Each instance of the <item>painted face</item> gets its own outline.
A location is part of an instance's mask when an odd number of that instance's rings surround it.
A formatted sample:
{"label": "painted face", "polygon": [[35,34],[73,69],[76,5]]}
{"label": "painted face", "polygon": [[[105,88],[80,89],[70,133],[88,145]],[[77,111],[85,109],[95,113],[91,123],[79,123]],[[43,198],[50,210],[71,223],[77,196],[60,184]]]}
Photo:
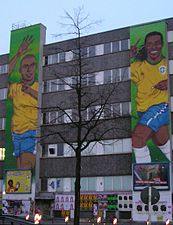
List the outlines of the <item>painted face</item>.
{"label": "painted face", "polygon": [[24,83],[29,85],[33,83],[35,78],[36,65],[36,61],[34,57],[35,56],[29,56],[25,58],[22,61],[20,71],[22,76],[22,80]]}
{"label": "painted face", "polygon": [[162,56],[162,48],[163,46],[162,41],[160,35],[152,35],[148,37],[146,41],[145,48],[147,52],[147,60],[150,62],[156,63],[160,61]]}

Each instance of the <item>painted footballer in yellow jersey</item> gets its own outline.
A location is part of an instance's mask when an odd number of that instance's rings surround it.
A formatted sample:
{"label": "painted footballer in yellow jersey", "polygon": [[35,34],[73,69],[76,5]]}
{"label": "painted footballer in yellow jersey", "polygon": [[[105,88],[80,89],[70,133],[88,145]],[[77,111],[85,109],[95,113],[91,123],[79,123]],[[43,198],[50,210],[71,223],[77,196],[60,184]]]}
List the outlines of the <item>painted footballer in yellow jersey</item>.
{"label": "painted footballer in yellow jersey", "polygon": [[35,79],[35,74],[37,66],[36,60],[34,54],[26,54],[29,50],[29,45],[33,42],[32,37],[26,37],[22,42],[19,47],[17,52],[11,60],[9,66],[9,75],[14,70],[17,60],[21,59],[20,64],[21,83],[14,83],[10,84],[9,88],[9,92],[8,96],[12,99],[13,103],[13,111],[11,129],[12,133],[13,147],[13,154],[16,158],[17,162],[17,168],[34,168],[35,164],[35,156],[36,152],[35,148],[36,144],[37,115],[38,111],[38,83]]}
{"label": "painted footballer in yellow jersey", "polygon": [[163,38],[162,34],[159,32],[151,32],[146,35],[144,43],[143,53],[146,53],[141,56],[137,47],[139,40],[137,41],[135,45],[131,47],[130,53],[130,57],[133,58],[140,56],[141,58],[136,62],[131,63],[131,78],[135,83],[137,88],[136,105],[136,109],[139,116],[139,120],[137,124],[132,133],[132,145],[137,163],[144,163],[151,162],[151,158],[150,151],[146,143],[150,139],[152,139],[153,143],[157,145],[160,150],[164,153],[166,157],[170,160],[170,148],[168,128],[169,119],[168,112],[168,92],[167,81],[168,77],[166,65],[166,59],[162,56]]}

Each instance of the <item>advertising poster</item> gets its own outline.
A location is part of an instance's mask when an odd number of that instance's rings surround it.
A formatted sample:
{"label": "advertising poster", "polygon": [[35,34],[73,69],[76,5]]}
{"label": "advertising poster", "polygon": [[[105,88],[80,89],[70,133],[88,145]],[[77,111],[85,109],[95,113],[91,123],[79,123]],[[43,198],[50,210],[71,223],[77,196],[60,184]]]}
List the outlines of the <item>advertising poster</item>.
{"label": "advertising poster", "polygon": [[[171,152],[169,118],[169,105],[168,74],[169,74],[167,62],[167,47],[166,26],[165,22],[158,22],[154,23],[139,26],[135,26],[130,29],[130,43],[131,47],[129,52],[131,77],[131,91],[132,113],[132,133],[133,163],[140,164],[148,164],[143,166],[143,172],[141,171],[142,166],[133,166],[133,176],[134,180],[133,185],[133,193],[134,199],[139,198],[135,196],[140,196],[137,190],[142,189],[147,186],[148,187],[152,185],[157,186],[158,191],[162,189],[161,195],[164,200],[164,194],[169,195],[167,206],[168,208],[171,204],[170,200],[171,198],[171,191],[163,191],[166,190],[170,190],[170,168]],[[141,220],[139,214],[134,210],[133,220]],[[164,167],[162,174],[167,171],[167,176],[163,178],[159,173],[162,167]],[[157,211],[156,216],[151,218],[153,221],[157,220]],[[172,215],[167,215],[167,217],[172,219]],[[160,163],[165,163],[163,166],[159,166]],[[148,212],[146,212],[146,218],[147,219]]]}
{"label": "advertising poster", "polygon": [[31,191],[31,176],[32,178],[31,170],[8,170],[10,171],[6,171],[6,192],[7,194],[12,193],[10,194],[19,193],[30,193]]}
{"label": "advertising poster", "polygon": [[75,199],[74,195],[65,195],[57,194],[55,197],[55,210],[61,211],[66,210],[74,210],[74,207]]}
{"label": "advertising poster", "polygon": [[30,213],[31,211],[31,205],[30,201],[14,200],[3,200],[2,214],[5,215],[15,216],[19,216],[23,217]]}
{"label": "advertising poster", "polygon": [[[37,150],[38,122],[38,102],[39,80],[40,74],[41,76],[43,43],[45,38],[45,26],[38,24],[11,31],[11,39],[10,44],[8,80],[9,84],[8,89],[8,94],[6,102],[6,124],[5,131],[6,145],[5,147],[6,151],[4,163],[4,169],[9,171],[3,181],[3,192],[6,192],[2,199],[26,199],[30,198],[34,199],[35,191],[35,167]],[[9,196],[6,196],[9,194],[7,186],[8,186],[8,182],[12,185],[10,180],[12,180],[18,190]],[[17,191],[24,194],[19,196],[19,195],[14,196]],[[24,188],[24,181],[26,181],[26,185]],[[16,182],[18,178],[20,181]],[[13,169],[13,172],[9,170]]]}

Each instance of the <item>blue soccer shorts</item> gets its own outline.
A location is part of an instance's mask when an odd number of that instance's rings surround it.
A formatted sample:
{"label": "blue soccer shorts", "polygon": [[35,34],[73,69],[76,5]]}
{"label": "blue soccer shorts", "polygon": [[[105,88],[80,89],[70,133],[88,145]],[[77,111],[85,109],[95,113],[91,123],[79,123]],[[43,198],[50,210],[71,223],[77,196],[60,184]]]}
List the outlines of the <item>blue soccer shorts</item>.
{"label": "blue soccer shorts", "polygon": [[21,154],[25,152],[30,153],[36,154],[36,131],[34,130],[29,130],[31,131],[27,131],[21,134],[12,133],[13,147],[13,154],[15,157],[19,157]]}
{"label": "blue soccer shorts", "polygon": [[170,124],[169,123],[169,119],[168,104],[166,103],[159,103],[161,104],[151,106],[147,111],[143,112],[138,112],[138,114],[140,118],[138,124],[141,124],[147,126],[153,130],[155,132],[157,132],[162,126]]}

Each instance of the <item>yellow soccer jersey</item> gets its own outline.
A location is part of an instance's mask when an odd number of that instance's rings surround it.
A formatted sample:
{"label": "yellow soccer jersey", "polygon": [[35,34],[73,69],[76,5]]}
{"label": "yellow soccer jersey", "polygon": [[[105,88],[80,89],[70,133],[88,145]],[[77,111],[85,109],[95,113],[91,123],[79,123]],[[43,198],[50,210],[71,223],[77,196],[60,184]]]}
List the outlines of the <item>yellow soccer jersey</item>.
{"label": "yellow soccer jersey", "polygon": [[137,111],[142,112],[146,111],[150,106],[155,105],[161,103],[167,103],[168,101],[168,91],[166,90],[159,90],[153,87],[157,84],[157,83],[163,80],[167,80],[167,66],[166,59],[162,59],[159,64],[153,65],[149,63],[145,60],[142,62],[136,62],[132,63],[130,67],[131,71],[131,80],[132,80],[136,83],[137,87],[136,105]]}
{"label": "yellow soccer jersey", "polygon": [[[12,132],[19,134],[20,134],[29,130],[36,130],[37,126],[38,110],[38,101],[32,97],[28,94],[24,93],[21,89],[22,88],[22,84],[20,83],[14,83],[10,85],[9,90],[9,95],[8,95],[13,101],[13,107],[12,126]],[[31,87],[33,90],[38,91],[38,82],[34,82],[32,86]]]}

